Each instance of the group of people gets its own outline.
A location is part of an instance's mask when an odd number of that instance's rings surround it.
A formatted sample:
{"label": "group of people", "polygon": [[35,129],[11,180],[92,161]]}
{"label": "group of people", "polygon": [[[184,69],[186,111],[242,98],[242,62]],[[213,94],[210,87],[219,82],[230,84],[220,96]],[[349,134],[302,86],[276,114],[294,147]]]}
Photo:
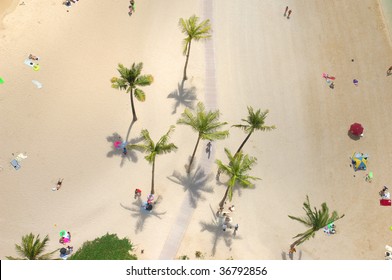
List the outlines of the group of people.
{"label": "group of people", "polygon": [[334,223],[330,223],[332,224],[328,224],[325,228],[324,226],[324,232],[328,235],[335,234],[336,232]]}
{"label": "group of people", "polygon": [[63,245],[71,242],[71,234],[68,230],[65,235],[61,236],[60,240],[59,238],[59,243],[63,244]]}
{"label": "group of people", "polygon": [[60,249],[60,258],[64,260],[66,260],[71,253],[72,255],[73,250],[73,246],[67,246],[65,249],[64,247]]}
{"label": "group of people", "polygon": [[239,225],[238,223],[234,225],[233,222],[233,220],[231,216],[232,214],[235,210],[235,206],[233,205],[228,208],[229,212],[223,212],[224,208],[219,208],[218,213],[217,213],[219,217],[221,217],[223,221],[222,222],[222,230],[225,231],[228,229],[234,229],[233,234],[235,237],[239,227]]}
{"label": "group of people", "polygon": [[133,13],[134,11],[135,13],[135,2],[134,0],[130,0],[129,13],[128,13],[130,17]]}
{"label": "group of people", "polygon": [[[149,194],[147,197],[147,201],[146,202],[142,202],[141,208],[143,209],[151,212],[153,208],[154,200],[154,196],[153,194]],[[140,189],[136,188],[134,194],[134,198],[136,199],[141,197],[142,193],[142,191]]]}

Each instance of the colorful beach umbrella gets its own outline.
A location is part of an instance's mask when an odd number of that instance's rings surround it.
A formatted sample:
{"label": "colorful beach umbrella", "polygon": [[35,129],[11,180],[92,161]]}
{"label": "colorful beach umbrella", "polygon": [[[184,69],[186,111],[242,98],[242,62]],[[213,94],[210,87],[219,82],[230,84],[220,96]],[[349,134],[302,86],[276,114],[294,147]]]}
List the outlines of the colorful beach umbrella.
{"label": "colorful beach umbrella", "polygon": [[3,84],[4,82],[3,78],[0,77],[0,84]]}
{"label": "colorful beach umbrella", "polygon": [[367,166],[368,155],[366,154],[355,152],[351,158],[353,167],[355,171],[360,170],[366,170]]}
{"label": "colorful beach umbrella", "polygon": [[349,130],[351,134],[358,136],[362,135],[364,130],[363,126],[362,125],[358,123],[355,123],[350,126],[350,130]]}
{"label": "colorful beach umbrella", "polygon": [[67,236],[67,231],[63,230],[61,231],[60,232],[60,237],[64,237]]}

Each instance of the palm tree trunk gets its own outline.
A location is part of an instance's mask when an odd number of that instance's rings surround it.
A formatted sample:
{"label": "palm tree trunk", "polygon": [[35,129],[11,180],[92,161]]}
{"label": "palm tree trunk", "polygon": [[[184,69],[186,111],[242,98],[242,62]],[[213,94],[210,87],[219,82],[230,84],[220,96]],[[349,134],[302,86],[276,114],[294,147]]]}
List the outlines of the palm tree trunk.
{"label": "palm tree trunk", "polygon": [[223,209],[224,204],[227,198],[229,189],[229,187],[228,185],[223,198],[219,204],[220,209]]}
{"label": "palm tree trunk", "polygon": [[201,137],[200,134],[199,134],[196,145],[195,146],[190,162],[187,170],[187,173],[190,173],[191,168],[197,148]]}
{"label": "palm tree trunk", "polygon": [[152,164],[152,178],[151,189],[150,193],[153,194],[155,193],[154,185],[154,181],[155,167],[155,157]]}
{"label": "palm tree trunk", "polygon": [[250,132],[240,146],[236,152],[234,156],[234,157],[241,151],[243,147],[250,137],[252,133],[253,132]]}
{"label": "palm tree trunk", "polygon": [[290,245],[290,249],[292,249],[296,247],[300,242],[301,244],[302,238],[300,238],[294,242]]}
{"label": "palm tree trunk", "polygon": [[137,118],[134,106],[133,93],[133,89],[131,89],[130,94],[131,105],[133,117],[133,121],[132,122],[138,121],[137,120]]}
{"label": "palm tree trunk", "polygon": [[191,45],[191,41],[189,41],[187,50],[186,59],[185,65],[184,67],[183,80],[187,80],[186,70],[187,70],[188,63],[190,52]]}

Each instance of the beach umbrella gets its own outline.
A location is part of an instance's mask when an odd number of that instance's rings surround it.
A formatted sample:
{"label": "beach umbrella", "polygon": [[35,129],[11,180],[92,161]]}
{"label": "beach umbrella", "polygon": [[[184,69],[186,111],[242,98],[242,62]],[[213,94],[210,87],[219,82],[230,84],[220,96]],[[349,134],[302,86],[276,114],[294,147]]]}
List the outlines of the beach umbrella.
{"label": "beach umbrella", "polygon": [[63,230],[61,231],[60,232],[60,237],[64,237],[67,236],[67,231]]}
{"label": "beach umbrella", "polygon": [[65,255],[67,251],[66,248],[61,248],[60,251],[61,254]]}
{"label": "beach umbrella", "polygon": [[355,152],[351,158],[353,167],[355,171],[360,170],[366,170],[367,166],[368,155],[366,154]]}
{"label": "beach umbrella", "polygon": [[357,123],[355,123],[350,126],[350,130],[349,130],[351,134],[358,136],[361,136],[363,133],[364,129],[361,124]]}

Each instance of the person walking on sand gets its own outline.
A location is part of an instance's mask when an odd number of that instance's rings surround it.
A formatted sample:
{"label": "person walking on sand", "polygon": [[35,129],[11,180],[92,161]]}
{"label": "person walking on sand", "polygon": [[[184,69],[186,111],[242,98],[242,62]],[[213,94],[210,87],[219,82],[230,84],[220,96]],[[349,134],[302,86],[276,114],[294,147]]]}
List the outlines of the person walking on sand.
{"label": "person walking on sand", "polygon": [[387,76],[392,75],[392,67],[391,65],[387,71],[387,75],[389,75]]}
{"label": "person walking on sand", "polygon": [[234,230],[233,235],[236,236],[236,232],[237,232],[239,227],[238,223],[237,223],[234,228]]}
{"label": "person walking on sand", "polygon": [[288,12],[287,19],[289,19],[292,12],[292,10],[289,10]]}
{"label": "person walking on sand", "polygon": [[284,16],[285,18],[288,10],[288,6],[286,6],[284,14]]}

